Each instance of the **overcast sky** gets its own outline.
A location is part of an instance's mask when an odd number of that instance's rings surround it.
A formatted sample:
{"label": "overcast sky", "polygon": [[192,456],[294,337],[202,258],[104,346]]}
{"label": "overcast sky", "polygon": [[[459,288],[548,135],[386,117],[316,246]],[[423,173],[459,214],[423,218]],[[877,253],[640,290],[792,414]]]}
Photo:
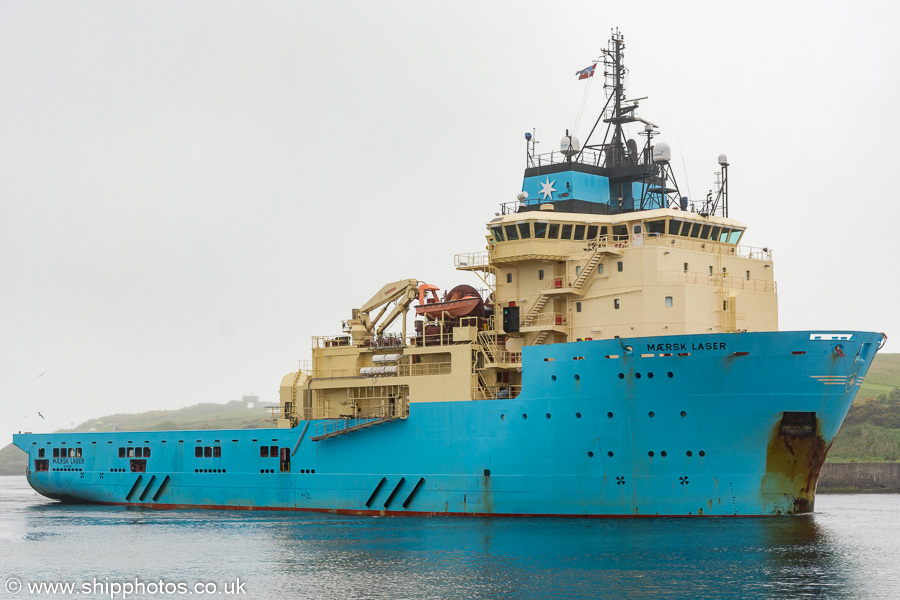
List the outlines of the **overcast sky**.
{"label": "overcast sky", "polygon": [[310,336],[340,333],[340,322],[388,281],[412,277],[447,288],[478,279],[452,269],[454,253],[483,250],[484,223],[521,189],[525,131],[536,129],[542,152],[556,148],[566,128],[575,127],[586,86],[591,86],[577,132],[583,138],[603,104],[602,78],[579,82],[574,74],[600,55],[614,26],[625,34],[629,97],[649,96],[638,113],[661,126],[660,140],[671,144],[678,183],[698,200],[710,189],[718,153],[728,154],[731,215],[749,226],[743,244],[774,248],[782,329],[863,329],[900,336],[897,269],[897,159],[900,46],[895,2],[357,2],[0,2],[0,446],[17,430],[51,430],[107,414],[220,402],[255,393],[274,403],[281,378],[309,354]]}

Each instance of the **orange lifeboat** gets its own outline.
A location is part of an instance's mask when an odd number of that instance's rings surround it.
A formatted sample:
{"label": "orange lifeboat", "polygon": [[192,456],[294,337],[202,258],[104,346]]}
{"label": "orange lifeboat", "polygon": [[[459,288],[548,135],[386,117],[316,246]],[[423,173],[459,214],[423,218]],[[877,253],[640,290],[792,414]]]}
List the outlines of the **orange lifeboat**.
{"label": "orange lifeboat", "polygon": [[[419,289],[419,305],[415,307],[416,313],[424,316],[428,319],[440,320],[455,319],[470,316],[483,316],[484,308],[484,303],[477,290],[467,285],[461,285],[452,289],[443,300],[439,300],[437,294],[438,287],[428,284],[420,284]],[[426,294],[430,291],[432,296],[426,299]]]}

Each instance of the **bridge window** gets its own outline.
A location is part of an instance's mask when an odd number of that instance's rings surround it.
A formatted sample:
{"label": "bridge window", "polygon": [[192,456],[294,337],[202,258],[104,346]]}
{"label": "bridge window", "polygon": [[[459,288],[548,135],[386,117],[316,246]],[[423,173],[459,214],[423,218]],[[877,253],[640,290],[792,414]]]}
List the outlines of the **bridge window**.
{"label": "bridge window", "polygon": [[713,241],[719,241],[720,239],[720,235],[721,227],[715,226],[712,230],[712,234],[710,238]]}
{"label": "bridge window", "polygon": [[[698,238],[700,234],[700,232],[703,226],[699,223],[695,223],[692,228],[691,230],[690,237],[693,238]],[[684,236],[684,231],[683,234]]]}
{"label": "bridge window", "polygon": [[626,239],[628,235],[628,229],[626,225],[620,225],[616,226],[613,226],[612,230],[615,241],[620,241]]}
{"label": "bridge window", "polygon": [[543,239],[546,237],[547,229],[549,222],[547,221],[536,221],[534,224],[534,237],[537,238]]}
{"label": "bridge window", "polygon": [[587,229],[587,238],[588,240],[592,240],[596,238],[598,233],[598,226],[594,225],[589,225]]}
{"label": "bridge window", "polygon": [[659,220],[655,221],[651,221],[647,223],[647,230],[650,235],[661,235],[665,233],[665,220]]}
{"label": "bridge window", "polygon": [[548,228],[548,232],[547,239],[558,239],[560,227],[559,223],[551,223]]}
{"label": "bridge window", "polygon": [[519,233],[521,239],[527,239],[531,237],[530,230],[530,223],[526,222],[517,224]]}
{"label": "bridge window", "polygon": [[738,243],[743,232],[743,230],[735,229],[730,232],[728,243],[732,244],[736,244]]}
{"label": "bridge window", "polygon": [[518,240],[519,238],[517,229],[515,225],[506,225],[504,229],[505,229],[506,237],[508,241]]}
{"label": "bridge window", "polygon": [[561,239],[567,240],[572,239],[573,224],[563,224],[562,229]]}
{"label": "bridge window", "polygon": [[580,224],[575,226],[574,235],[574,239],[579,240],[584,240],[585,226]]}
{"label": "bridge window", "polygon": [[711,225],[703,225],[701,231],[700,238],[704,240],[708,240],[711,229]]}
{"label": "bridge window", "polygon": [[503,242],[504,240],[502,228],[500,226],[496,226],[491,228],[492,233],[495,241],[498,242]]}
{"label": "bridge window", "polygon": [[682,222],[674,219],[669,222],[669,235],[679,235],[681,230]]}

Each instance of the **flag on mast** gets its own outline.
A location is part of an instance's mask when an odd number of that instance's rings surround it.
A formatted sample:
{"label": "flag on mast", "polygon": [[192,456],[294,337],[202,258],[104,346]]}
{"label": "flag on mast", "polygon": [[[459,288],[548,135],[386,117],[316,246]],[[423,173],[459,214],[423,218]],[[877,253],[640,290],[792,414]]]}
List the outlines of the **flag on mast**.
{"label": "flag on mast", "polygon": [[593,77],[596,65],[595,63],[589,67],[579,71],[575,73],[577,74],[579,80],[586,79],[590,77]]}

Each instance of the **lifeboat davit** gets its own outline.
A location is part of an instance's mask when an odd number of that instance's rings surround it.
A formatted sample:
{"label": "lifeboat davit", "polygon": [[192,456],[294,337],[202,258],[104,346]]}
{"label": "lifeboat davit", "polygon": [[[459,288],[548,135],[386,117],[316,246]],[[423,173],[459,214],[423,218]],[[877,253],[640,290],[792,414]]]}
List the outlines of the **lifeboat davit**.
{"label": "lifeboat davit", "polygon": [[[419,287],[419,304],[415,308],[417,314],[422,315],[429,319],[439,320],[454,319],[471,316],[484,316],[484,302],[477,290],[468,285],[459,285],[452,289],[443,300],[439,300],[437,294],[438,287],[422,283]],[[431,297],[426,299],[427,292],[431,292]]]}

